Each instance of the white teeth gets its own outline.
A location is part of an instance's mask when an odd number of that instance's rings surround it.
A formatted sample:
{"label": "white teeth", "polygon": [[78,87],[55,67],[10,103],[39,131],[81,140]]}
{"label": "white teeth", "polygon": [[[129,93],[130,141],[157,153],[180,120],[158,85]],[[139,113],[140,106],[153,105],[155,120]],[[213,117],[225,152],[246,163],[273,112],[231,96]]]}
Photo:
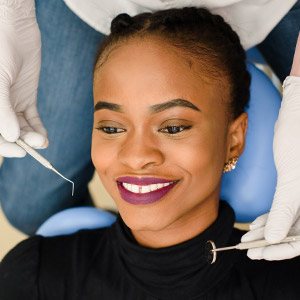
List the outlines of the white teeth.
{"label": "white teeth", "polygon": [[134,193],[138,193],[139,191],[139,187],[136,185],[131,185],[131,189],[129,190],[132,190]]}
{"label": "white teeth", "polygon": [[151,184],[150,186],[150,190],[153,191],[157,189],[157,185],[155,184]]}
{"label": "white teeth", "polygon": [[139,185],[131,184],[124,182],[122,184],[125,189],[131,192],[136,193],[143,193],[141,194],[147,193],[160,189],[169,185],[173,183],[173,182],[162,183],[147,185]]}
{"label": "white teeth", "polygon": [[163,185],[165,184],[157,184],[157,188],[159,189],[165,186]]}
{"label": "white teeth", "polygon": [[142,186],[141,191],[141,193],[147,193],[151,192],[150,186]]}

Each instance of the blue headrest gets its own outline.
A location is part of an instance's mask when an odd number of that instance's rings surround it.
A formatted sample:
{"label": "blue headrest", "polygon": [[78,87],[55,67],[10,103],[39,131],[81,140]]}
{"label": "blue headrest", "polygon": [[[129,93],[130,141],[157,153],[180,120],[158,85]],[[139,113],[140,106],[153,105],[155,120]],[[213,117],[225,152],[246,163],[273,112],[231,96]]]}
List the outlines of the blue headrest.
{"label": "blue headrest", "polygon": [[247,57],[247,60],[253,63],[261,64],[266,65],[267,65],[267,63],[264,58],[262,54],[260,52],[257,47],[253,47],[253,48],[248,49],[246,53]]}
{"label": "blue headrest", "polygon": [[81,229],[92,229],[96,228],[107,227],[114,223],[116,219],[115,215],[111,213],[97,208],[91,207],[78,207],[74,208],[67,209],[55,214],[52,216],[42,224],[36,233],[37,234],[45,236],[54,236],[59,235],[70,234],[75,232]]}
{"label": "blue headrest", "polygon": [[275,191],[277,176],[273,156],[273,145],[274,126],[277,119],[281,101],[281,96],[268,77],[253,65],[248,63],[248,69],[252,76],[250,102],[247,110],[248,114],[248,128],[245,149],[238,162],[235,170],[225,174],[222,179],[221,198],[227,201],[233,207],[238,222],[249,222],[253,220],[258,216],[268,211],[271,205]]}

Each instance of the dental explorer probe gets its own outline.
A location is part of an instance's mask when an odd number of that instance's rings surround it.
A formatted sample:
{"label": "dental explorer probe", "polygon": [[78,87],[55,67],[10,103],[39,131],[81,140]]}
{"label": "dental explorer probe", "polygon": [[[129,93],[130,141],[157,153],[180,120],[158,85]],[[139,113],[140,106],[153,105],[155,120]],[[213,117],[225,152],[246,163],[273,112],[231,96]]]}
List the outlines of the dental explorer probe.
{"label": "dental explorer probe", "polygon": [[300,241],[300,236],[289,236],[279,242],[275,243],[269,243],[265,240],[258,240],[249,242],[245,242],[237,244],[233,246],[232,246],[217,248],[216,247],[215,243],[211,240],[207,241],[207,244],[211,246],[210,252],[212,253],[212,259],[211,264],[213,264],[216,260],[217,256],[217,252],[231,250],[235,250],[233,249],[240,250],[246,250],[254,248],[265,247],[265,246],[281,244],[292,242]]}
{"label": "dental explorer probe", "polygon": [[15,143],[25,150],[27,153],[35,159],[41,164],[45,167],[51,170],[57,174],[64,179],[72,184],[72,197],[74,194],[74,182],[64,176],[57,170],[53,167],[51,163],[47,160],[40,154],[31,147],[21,139],[18,139]]}

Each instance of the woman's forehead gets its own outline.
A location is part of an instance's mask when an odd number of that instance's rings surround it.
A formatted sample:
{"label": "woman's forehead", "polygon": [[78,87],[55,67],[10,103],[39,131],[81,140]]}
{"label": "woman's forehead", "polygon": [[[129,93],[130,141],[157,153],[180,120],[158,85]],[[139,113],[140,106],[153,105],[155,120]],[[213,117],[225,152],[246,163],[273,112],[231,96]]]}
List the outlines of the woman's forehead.
{"label": "woman's forehead", "polygon": [[115,69],[117,64],[117,68],[128,71],[133,71],[137,68],[141,72],[146,73],[153,69],[157,72],[162,71],[168,73],[179,69],[183,72],[182,75],[190,71],[191,67],[190,59],[188,59],[182,55],[180,51],[163,40],[154,38],[147,38],[137,38],[126,41],[116,46],[107,54],[103,64],[99,70],[100,74],[107,70]]}
{"label": "woman's forehead", "polygon": [[125,43],[120,45],[108,54],[107,59],[95,73],[94,90],[95,96],[119,99],[128,97],[128,99],[137,98],[141,101],[146,98],[151,99],[167,99],[186,98],[195,99],[207,98],[208,101],[219,101],[226,93],[223,86],[220,85],[220,80],[212,79],[207,73],[209,66],[205,66],[193,57],[189,57],[185,54],[169,44],[158,39],[149,39],[142,38],[138,39],[133,39]]}

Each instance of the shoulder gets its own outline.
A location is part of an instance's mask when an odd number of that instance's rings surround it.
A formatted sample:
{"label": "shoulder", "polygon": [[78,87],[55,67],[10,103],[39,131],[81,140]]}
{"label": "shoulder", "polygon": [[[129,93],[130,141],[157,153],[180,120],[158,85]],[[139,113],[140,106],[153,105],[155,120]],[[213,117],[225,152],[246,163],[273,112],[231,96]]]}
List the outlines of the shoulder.
{"label": "shoulder", "polygon": [[41,246],[40,261],[39,286],[45,295],[54,295],[53,299],[63,299],[67,294],[70,299],[77,299],[77,295],[80,291],[93,266],[100,260],[101,262],[105,260],[105,251],[111,249],[110,242],[110,228],[103,228],[91,230],[83,230],[71,235],[44,238]]}
{"label": "shoulder", "polygon": [[101,229],[81,230],[73,234],[43,238],[40,248],[40,262],[43,269],[47,271],[48,275],[53,269],[58,270],[62,274],[63,271],[69,272],[70,268],[79,266],[74,263],[80,261],[81,265],[86,264],[91,260],[95,254],[99,254],[99,250],[109,246],[110,240],[107,235],[110,235],[110,228],[99,228]]}
{"label": "shoulder", "polygon": [[105,247],[109,241],[108,235],[110,234],[110,228],[99,228],[101,229],[85,230],[81,230],[73,234],[69,235],[58,236],[52,237],[44,238],[41,246],[41,262],[50,264],[54,261],[61,262],[61,267],[65,264],[67,269],[67,264],[72,262],[72,260],[79,258],[82,260],[85,259],[89,260],[99,249]]}
{"label": "shoulder", "polygon": [[83,230],[70,235],[51,237],[34,236],[18,244],[14,249],[10,251],[0,264],[0,300],[12,300],[22,298],[35,300],[39,297],[38,291],[56,291],[57,295],[62,295],[65,291],[66,286],[76,286],[84,276],[94,257],[99,253],[99,249],[107,248],[107,236],[109,233],[109,228],[103,228],[92,230]]}
{"label": "shoulder", "polygon": [[19,299],[23,297],[34,300],[37,299],[37,288],[36,283],[39,261],[39,254],[41,241],[41,237],[36,236],[23,241],[20,243],[4,257],[0,264],[0,299],[7,300]]}

